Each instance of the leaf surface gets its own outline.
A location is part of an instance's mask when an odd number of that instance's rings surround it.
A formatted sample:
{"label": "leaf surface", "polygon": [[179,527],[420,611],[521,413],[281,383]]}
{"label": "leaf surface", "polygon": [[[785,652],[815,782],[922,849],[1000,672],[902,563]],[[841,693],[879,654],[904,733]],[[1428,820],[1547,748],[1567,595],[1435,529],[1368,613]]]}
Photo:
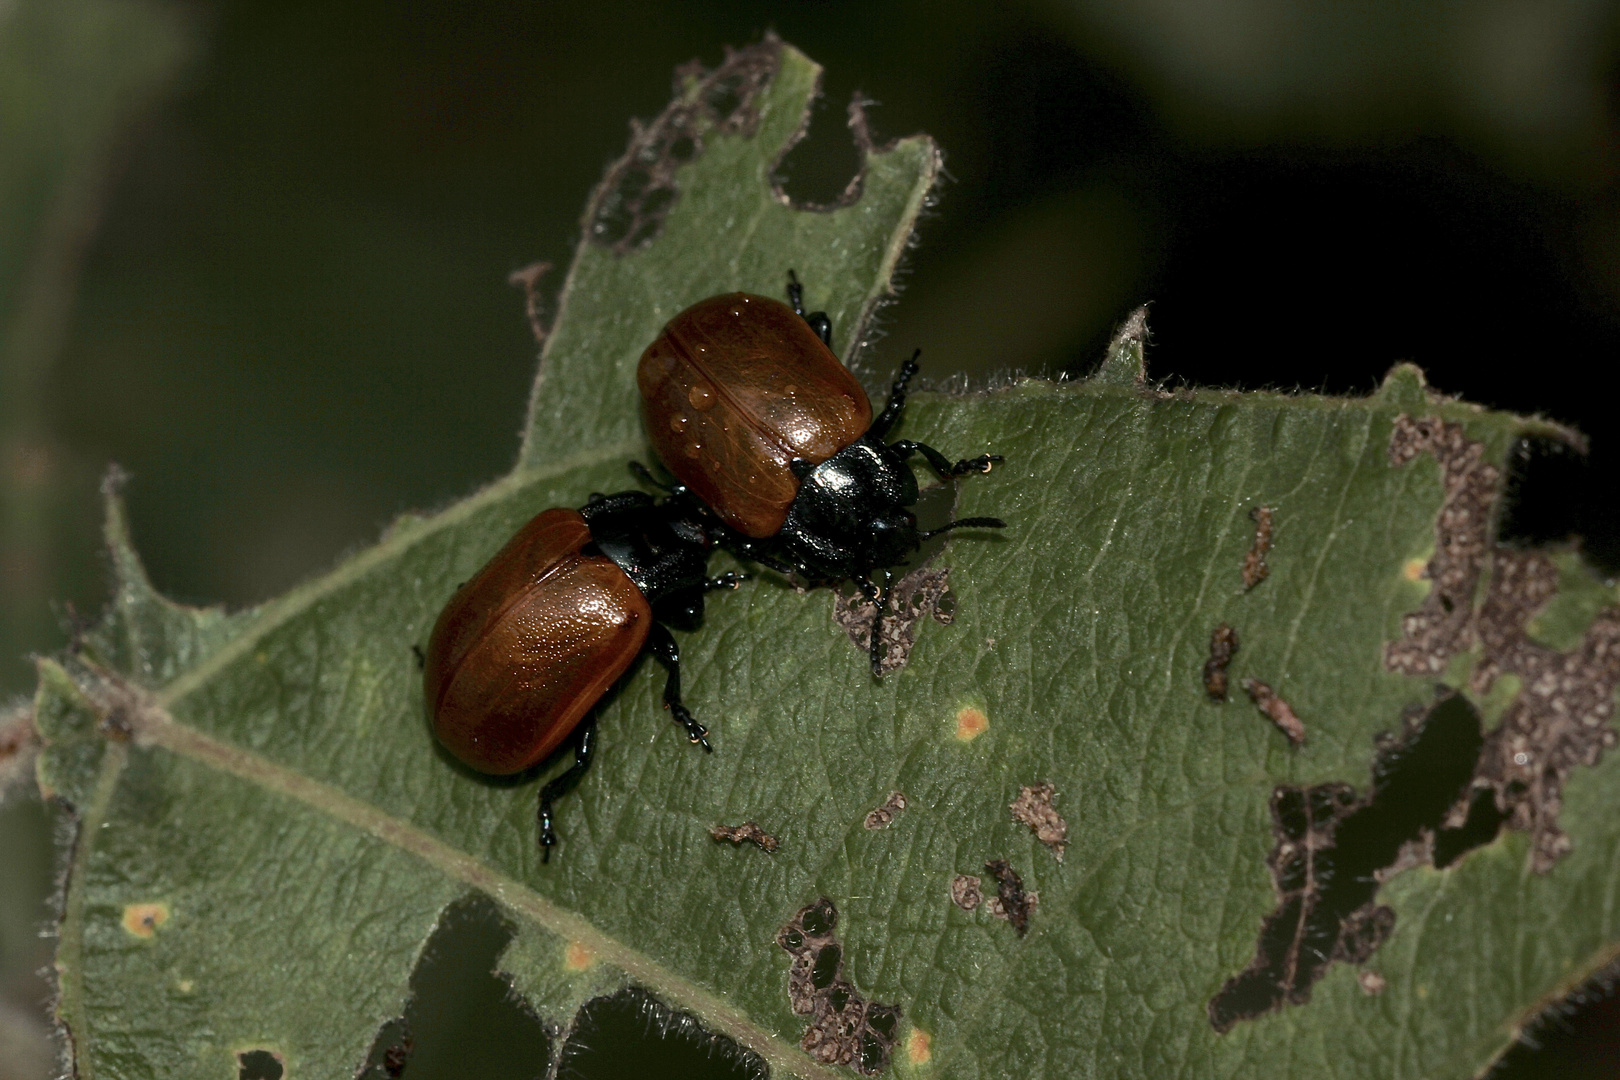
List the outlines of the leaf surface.
{"label": "leaf surface", "polygon": [[[1532,873],[1527,835],[1511,831],[1438,871],[1426,863],[1393,875],[1377,896],[1394,911],[1393,933],[1363,966],[1385,982],[1370,996],[1350,963],[1333,963],[1308,1000],[1214,1031],[1208,1003],[1250,960],[1276,897],[1268,865],[1273,790],[1336,781],[1368,789],[1380,732],[1394,732],[1446,682],[1467,692],[1484,653],[1464,639],[1441,670],[1419,678],[1389,668],[1385,653],[1429,594],[1449,476],[1433,454],[1391,461],[1402,416],[1452,423],[1480,462],[1501,466],[1517,438],[1559,429],[1432,396],[1408,367],[1367,400],[1153,389],[1142,381],[1142,326],[1130,324],[1094,379],[914,398],[901,433],[961,455],[1001,452],[1007,464],[959,485],[954,512],[1004,516],[1004,534],[956,537],[933,564],[949,568],[955,621],[922,624],[906,668],[875,684],[824,590],[801,593],[766,575],[712,601],[704,630],[681,639],[687,704],[713,731],[714,754],[695,752],[659,707],[662,673],[643,663],[601,711],[598,764],[560,808],[558,857],[542,866],[535,845],[535,791],[562,763],[508,782],[461,769],[432,743],[413,655],[448,596],[536,511],[627,486],[626,459],[643,454],[632,365],[664,321],[691,300],[732,288],[776,295],[792,266],[852,352],[935,177],[938,155],[923,137],[869,153],[861,198],[832,212],[793,209],[772,191],[770,173],[802,123],[818,72],[792,48],[769,42],[738,56],[770,67],[739,115],[713,76],[685,78],[672,109],[695,110],[699,148],[669,173],[675,194],[654,227],[598,194],[548,342],[522,457],[511,475],[435,517],[402,519],[378,545],[274,603],[232,616],[172,606],[145,584],[113,500],[108,531],[121,582],[108,622],[77,656],[43,662],[35,718],[47,740],[40,779],[80,811],[59,954],[61,1007],[83,1076],[221,1077],[249,1050],[269,1050],[293,1078],[357,1070],[382,1023],[403,1012],[412,968],[443,910],[471,889],[493,896],[517,931],[500,965],[540,1015],[565,1027],[583,1001],[630,981],[799,1076],[851,1075],[803,1053],[780,929],[820,896],[836,905],[844,976],[867,1001],[902,1007],[891,1069],[902,1076],[1471,1076],[1503,1048],[1529,1007],[1605,961],[1616,939],[1617,765],[1612,755],[1569,774],[1561,821],[1571,848],[1547,874]],[[1265,679],[1307,725],[1297,750],[1240,694],[1213,703],[1201,680],[1212,630],[1225,621],[1242,636],[1230,676]],[[1533,629],[1550,648],[1576,648],[1617,598],[1566,558],[1558,597]],[[952,883],[1004,859],[1038,897],[1024,937],[988,909],[953,905]],[[1023,787],[1046,782],[1068,830],[1062,861],[1008,811]],[[1261,504],[1276,515],[1266,579],[1245,592],[1241,571]],[[711,829],[750,820],[780,840],[776,853],[714,841]],[[1504,715],[1502,680],[1476,693],[1487,719]],[[866,819],[897,790],[907,806],[880,829]]]}

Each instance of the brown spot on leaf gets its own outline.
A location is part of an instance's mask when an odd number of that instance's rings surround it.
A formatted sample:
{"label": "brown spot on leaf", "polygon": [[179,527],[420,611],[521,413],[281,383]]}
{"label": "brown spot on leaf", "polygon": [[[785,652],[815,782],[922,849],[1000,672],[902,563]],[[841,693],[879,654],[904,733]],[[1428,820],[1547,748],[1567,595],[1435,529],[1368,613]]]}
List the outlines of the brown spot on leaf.
{"label": "brown spot on leaf", "polygon": [[960,874],[953,878],[950,888],[952,903],[966,911],[973,911],[983,903],[983,897],[980,878],[972,875]]}
{"label": "brown spot on leaf", "polygon": [[1257,679],[1245,678],[1240,684],[1255,706],[1288,738],[1291,745],[1298,747],[1304,743],[1306,735],[1304,725],[1287,702],[1277,695],[1269,685]]}
{"label": "brown spot on leaf", "polygon": [[870,831],[884,828],[891,824],[895,817],[907,809],[907,798],[902,792],[896,791],[891,793],[885,803],[869,812],[864,819],[864,827]]}
{"label": "brown spot on leaf", "polygon": [[622,255],[648,244],[662,229],[663,221],[679,194],[675,178],[680,167],[703,153],[706,139],[718,134],[752,135],[758,126],[758,96],[779,68],[781,41],[770,34],[762,42],[742,49],[727,51],[724,61],[710,72],[695,61],[676,70],[675,98],[659,117],[646,126],[633,122],[631,142],[624,156],[614,163],[593,195],[587,214],[589,240]]}
{"label": "brown spot on leaf", "polygon": [[1277,906],[1261,925],[1254,958],[1244,971],[1228,980],[1207,1007],[1210,1020],[1217,1033],[1287,1004],[1308,1003],[1314,984],[1335,960],[1362,964],[1394,930],[1394,910],[1376,903],[1377,892],[1393,867],[1413,864],[1432,849],[1425,838],[1443,829],[1450,808],[1466,789],[1483,743],[1478,713],[1464,697],[1448,694],[1423,714],[1410,718],[1402,737],[1382,740],[1374,765],[1371,794],[1363,799],[1346,783],[1326,783],[1307,788],[1277,787],[1270,800],[1276,842],[1268,861],[1277,895]]}
{"label": "brown spot on leaf", "polygon": [[787,986],[792,1012],[812,1018],[799,1045],[817,1061],[829,1065],[846,1065],[868,1077],[885,1071],[898,1035],[901,1007],[866,1001],[844,975],[843,950],[835,935],[837,912],[831,900],[824,897],[800,910],[778,933],[777,942],[792,957]]}
{"label": "brown spot on leaf", "polygon": [[1006,860],[990,860],[985,863],[984,869],[998,881],[999,912],[991,908],[993,914],[999,914],[1010,922],[1019,937],[1023,937],[1027,933],[1029,918],[1037,902],[1033,893],[1026,892],[1021,878]]}
{"label": "brown spot on leaf", "polygon": [[931,1059],[931,1036],[926,1032],[918,1028],[913,1028],[908,1036],[906,1043],[906,1050],[909,1061],[914,1066],[926,1065]]}
{"label": "brown spot on leaf", "polygon": [[[922,567],[912,571],[895,582],[891,588],[882,628],[881,673],[886,675],[905,666],[923,621],[930,617],[939,624],[949,625],[953,620],[952,599],[948,586],[948,567]],[[876,605],[861,594],[846,595],[840,592],[835,594],[834,619],[847,633],[853,645],[864,655],[868,652]]]}
{"label": "brown spot on leaf", "polygon": [[737,845],[748,842],[769,853],[778,851],[779,843],[777,838],[767,833],[755,822],[749,821],[737,826],[716,825],[710,833],[717,842],[730,842]]}
{"label": "brown spot on leaf", "polygon": [[1426,452],[1440,463],[1444,495],[1437,519],[1435,552],[1424,569],[1433,586],[1418,609],[1402,618],[1402,639],[1386,644],[1384,661],[1387,668],[1410,675],[1434,676],[1444,670],[1452,655],[1470,645],[1474,595],[1488,549],[1494,507],[1499,492],[1500,470],[1484,460],[1484,444],[1466,438],[1462,425],[1430,417],[1415,420],[1403,413],[1396,417],[1388,453],[1391,464],[1399,466]]}
{"label": "brown spot on leaf", "polygon": [[141,938],[152,938],[156,932],[170,917],[170,908],[165,902],[128,904],[124,909],[121,921],[125,930],[134,936]]}
{"label": "brown spot on leaf", "polygon": [[1227,623],[1219,624],[1212,634],[1209,647],[1209,656],[1203,669],[1203,682],[1206,693],[1212,701],[1223,702],[1227,700],[1229,686],[1228,679],[1228,668],[1239,647],[1238,635],[1234,628]]}
{"label": "brown spot on leaf", "polygon": [[971,706],[966,706],[958,710],[956,717],[955,737],[962,742],[971,741],[988,729],[988,718],[982,710]]}
{"label": "brown spot on leaf", "polygon": [[1054,807],[1055,788],[1050,782],[1042,782],[1034,785],[1022,787],[1017,798],[1009,805],[1014,821],[1028,826],[1036,835],[1037,839],[1051,850],[1058,861],[1062,861],[1067,843],[1067,824]]}
{"label": "brown spot on leaf", "polygon": [[596,954],[590,947],[581,942],[571,941],[566,946],[564,952],[564,966],[567,970],[577,972],[586,970],[593,966],[596,960]]}
{"label": "brown spot on leaf", "polygon": [[1242,569],[1242,575],[1245,591],[1251,590],[1269,575],[1269,568],[1266,561],[1272,542],[1273,517],[1274,507],[1258,506],[1251,509],[1250,516],[1257,526],[1251,548],[1245,557]]}

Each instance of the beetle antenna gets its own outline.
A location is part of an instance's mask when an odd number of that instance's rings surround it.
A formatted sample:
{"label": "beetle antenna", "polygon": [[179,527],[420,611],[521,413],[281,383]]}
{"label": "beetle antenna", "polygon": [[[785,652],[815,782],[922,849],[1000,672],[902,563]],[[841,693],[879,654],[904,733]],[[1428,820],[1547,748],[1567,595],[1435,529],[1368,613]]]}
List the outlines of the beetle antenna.
{"label": "beetle antenna", "polygon": [[985,528],[1005,528],[1006,524],[1002,519],[991,517],[969,517],[950,522],[943,526],[938,528],[919,533],[920,539],[924,540],[962,527]]}
{"label": "beetle antenna", "polygon": [[803,303],[803,288],[794,270],[790,268],[788,273],[789,282],[787,291],[791,307],[795,314],[802,318],[805,314]]}
{"label": "beetle antenna", "polygon": [[876,439],[882,439],[898,420],[905,407],[908,383],[919,369],[918,358],[922,350],[919,348],[915,349],[911,357],[902,364],[895,381],[891,386],[889,399],[883,410],[870,426],[867,434]]}

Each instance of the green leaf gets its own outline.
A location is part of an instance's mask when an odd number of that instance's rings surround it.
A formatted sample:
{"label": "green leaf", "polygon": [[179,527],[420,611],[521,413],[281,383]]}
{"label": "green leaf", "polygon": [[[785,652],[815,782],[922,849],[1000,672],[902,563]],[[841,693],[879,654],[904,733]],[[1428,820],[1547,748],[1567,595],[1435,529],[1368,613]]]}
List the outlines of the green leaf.
{"label": "green leaf", "polygon": [[[1431,396],[1414,368],[1397,368],[1377,395],[1359,400],[1153,389],[1142,376],[1143,325],[1128,323],[1095,379],[1059,385],[1030,379],[979,394],[915,396],[903,433],[964,456],[992,449],[1007,462],[954,490],[955,513],[1004,516],[1005,533],[955,537],[931,566],[948,569],[955,620],[920,622],[906,667],[876,684],[827,590],[800,592],[766,574],[713,601],[703,632],[682,637],[686,702],[713,733],[714,754],[694,751],[659,707],[662,673],[643,664],[601,710],[598,764],[558,812],[563,844],[548,866],[535,849],[535,789],[563,763],[511,783],[456,767],[431,741],[414,657],[445,600],[528,516],[627,485],[626,459],[645,454],[630,365],[669,315],[723,288],[777,293],[792,266],[852,352],[933,181],[938,157],[923,137],[868,154],[862,197],[832,212],[790,208],[770,187],[771,170],[802,125],[818,71],[792,48],[767,40],[706,77],[688,76],[664,119],[697,142],[676,168],[656,125],[631,145],[650,182],[611,172],[596,200],[548,342],[523,456],[511,475],[439,515],[401,520],[378,545],[260,610],[227,616],[169,605],[146,585],[112,500],[109,536],[121,582],[108,622],[77,655],[42,663],[35,719],[47,741],[39,776],[79,811],[59,954],[61,1006],[83,1076],[220,1077],[248,1050],[274,1052],[292,1079],[358,1069],[382,1023],[404,1011],[412,969],[442,912],[471,889],[490,895],[517,930],[500,965],[537,1013],[566,1028],[583,1001],[633,982],[795,1075],[850,1075],[804,1053],[782,929],[823,896],[836,907],[843,977],[865,1001],[902,1007],[890,1069],[903,1076],[1473,1076],[1506,1045],[1530,1008],[1606,961],[1619,938],[1613,901],[1618,763],[1600,752],[1618,671],[1599,639],[1620,623],[1615,593],[1578,568],[1490,546],[1501,467],[1520,436],[1569,438],[1560,428]],[[1440,869],[1414,844],[1376,898],[1393,909],[1393,932],[1362,964],[1335,963],[1293,1003],[1215,1031],[1209,1004],[1250,962],[1277,897],[1268,867],[1275,789],[1343,782],[1366,794],[1380,743],[1430,703],[1445,682],[1560,762],[1562,815],[1542,799],[1508,832]],[[1298,750],[1245,700],[1210,701],[1202,677],[1213,629],[1226,622],[1241,636],[1229,679],[1262,679],[1305,723]],[[1537,728],[1551,713],[1509,682],[1564,648],[1593,725]],[[1000,859],[1039,897],[1023,937],[990,909],[953,904],[953,882],[968,874],[991,896]],[[1047,846],[1008,806],[1046,782],[1068,846]],[[1274,508],[1266,577],[1244,588],[1258,505]],[[1563,590],[1532,629],[1512,581],[1545,582]],[[715,841],[712,829],[752,821],[779,840],[776,852]],[[634,197],[671,182],[661,220]],[[1511,770],[1512,748],[1488,739],[1481,760]],[[1437,761],[1469,777],[1473,759],[1443,746]],[[1568,846],[1543,873],[1532,868],[1567,833]],[[898,791],[905,810],[867,822]]]}

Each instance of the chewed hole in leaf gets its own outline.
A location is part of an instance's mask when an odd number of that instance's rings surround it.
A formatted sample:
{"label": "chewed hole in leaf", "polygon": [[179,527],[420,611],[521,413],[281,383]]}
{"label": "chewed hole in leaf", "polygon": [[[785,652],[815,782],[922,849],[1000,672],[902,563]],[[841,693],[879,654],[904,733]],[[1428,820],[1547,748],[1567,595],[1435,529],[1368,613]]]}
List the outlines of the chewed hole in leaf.
{"label": "chewed hole in leaf", "polygon": [[1489,788],[1476,788],[1469,802],[1465,818],[1460,826],[1443,828],[1436,831],[1433,846],[1433,864],[1438,869],[1445,869],[1468,851],[1493,841],[1508,817],[1497,805],[1494,794]]}
{"label": "chewed hole in leaf", "polygon": [[1220,1032],[1284,1005],[1309,1002],[1312,986],[1335,960],[1359,964],[1369,958],[1394,928],[1394,911],[1374,903],[1381,883],[1401,868],[1435,861],[1435,835],[1445,835],[1449,860],[1496,836],[1483,822],[1447,831],[1444,822],[1466,792],[1484,742],[1479,715],[1465,697],[1450,694],[1410,725],[1402,738],[1385,740],[1373,767],[1372,795],[1360,798],[1348,784],[1330,783],[1307,788],[1278,787],[1271,798],[1277,842],[1269,861],[1280,901],[1261,929],[1255,957],[1246,970],[1228,981],[1208,1005],[1211,1024]]}
{"label": "chewed hole in leaf", "polygon": [[557,1074],[558,1080],[602,1080],[609,1077],[642,1076],[700,1076],[708,1080],[766,1080],[770,1072],[763,1060],[726,1037],[709,1032],[692,1016],[669,1008],[646,991],[633,987],[588,1003],[580,1012],[573,1032],[562,1051]]}
{"label": "chewed hole in leaf", "polygon": [[636,125],[628,153],[610,169],[589,212],[589,238],[621,255],[650,243],[661,232],[666,215],[679,197],[675,172],[703,152],[705,136],[712,134],[753,134],[759,119],[757,98],[776,72],[780,61],[781,42],[769,36],[764,41],[744,49],[728,51],[724,62],[711,72],[693,64],[677,71],[677,84],[689,79],[698,83],[693,93],[678,95],[659,117],[646,126]]}
{"label": "chewed hole in leaf", "polygon": [[1534,546],[1560,542],[1581,531],[1584,503],[1594,497],[1598,489],[1593,485],[1587,458],[1566,441],[1528,435],[1517,440],[1509,458],[1498,536],[1501,542]]}
{"label": "chewed hole in leaf", "polygon": [[778,931],[777,942],[789,955],[788,994],[791,1011],[809,1019],[799,1046],[822,1064],[850,1066],[863,1075],[877,1075],[887,1068],[897,1036],[901,1006],[867,1001],[844,975],[842,946],[832,937],[838,916],[832,901],[824,897],[802,909]]}
{"label": "chewed hole in leaf", "polygon": [[866,154],[871,148],[864,121],[864,105],[858,101],[851,106],[859,111],[860,123],[851,122],[854,118],[847,110],[841,117],[831,94],[818,99],[804,136],[783,158],[776,181],[778,191],[800,208],[825,208],[839,205],[858,191]]}
{"label": "chewed hole in leaf", "polygon": [[239,1080],[282,1080],[285,1075],[285,1065],[280,1055],[266,1049],[256,1049],[237,1053]]}
{"label": "chewed hole in leaf", "polygon": [[494,971],[498,958],[514,934],[495,903],[484,894],[472,894],[446,907],[411,977],[411,997],[402,1017],[382,1026],[360,1073],[362,1080],[434,1080],[476,1076],[490,1080],[527,1080],[546,1073],[552,1048],[544,1024]]}

